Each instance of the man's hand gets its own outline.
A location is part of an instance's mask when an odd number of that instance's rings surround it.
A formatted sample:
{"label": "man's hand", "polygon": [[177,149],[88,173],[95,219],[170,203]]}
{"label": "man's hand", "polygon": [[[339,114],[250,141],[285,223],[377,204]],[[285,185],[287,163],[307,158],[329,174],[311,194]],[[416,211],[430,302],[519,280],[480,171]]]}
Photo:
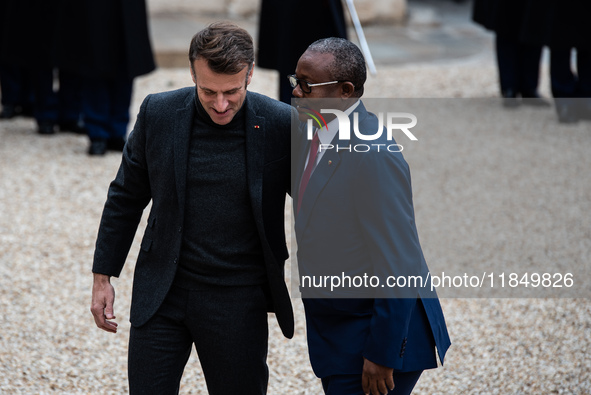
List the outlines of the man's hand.
{"label": "man's hand", "polygon": [[393,378],[393,368],[391,368],[374,363],[365,358],[364,359],[364,363],[362,375],[362,384],[363,390],[366,395],[370,394],[375,395],[387,394],[389,390],[393,390],[395,386]]}
{"label": "man's hand", "polygon": [[115,296],[115,292],[113,287],[110,282],[110,277],[106,275],[94,273],[94,277],[92,295],[91,307],[90,309],[94,317],[95,322],[98,327],[108,332],[116,333],[118,324],[112,320],[116,318],[114,314],[113,307]]}

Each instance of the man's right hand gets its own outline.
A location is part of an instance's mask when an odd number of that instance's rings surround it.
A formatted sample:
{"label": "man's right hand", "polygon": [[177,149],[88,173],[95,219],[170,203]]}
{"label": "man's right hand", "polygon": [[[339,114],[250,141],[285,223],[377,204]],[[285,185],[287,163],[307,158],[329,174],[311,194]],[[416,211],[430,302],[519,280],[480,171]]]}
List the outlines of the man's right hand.
{"label": "man's right hand", "polygon": [[108,332],[116,333],[118,324],[112,320],[116,318],[114,314],[113,305],[114,305],[115,293],[114,289],[110,282],[110,276],[95,273],[93,283],[91,307],[90,309],[94,317],[95,322],[98,327]]}

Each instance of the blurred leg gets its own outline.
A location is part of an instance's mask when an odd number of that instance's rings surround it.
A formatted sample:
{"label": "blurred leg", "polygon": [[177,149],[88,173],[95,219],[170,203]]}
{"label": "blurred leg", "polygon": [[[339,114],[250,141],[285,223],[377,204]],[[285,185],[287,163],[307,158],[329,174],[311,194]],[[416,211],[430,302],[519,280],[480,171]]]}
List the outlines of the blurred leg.
{"label": "blurred leg", "polygon": [[504,97],[513,97],[518,92],[519,86],[518,76],[519,64],[519,45],[513,39],[497,34],[496,37],[496,51],[499,76],[499,80],[501,92]]}
{"label": "blurred leg", "polygon": [[576,76],[573,72],[571,66],[571,48],[551,48],[550,63],[550,72],[552,93],[555,99],[556,110],[559,122],[564,123],[576,123],[579,119],[577,108],[577,86],[578,82]]}
{"label": "blurred leg", "polygon": [[550,55],[550,70],[552,94],[556,98],[569,98],[576,97],[577,78],[573,72],[571,66],[571,48],[552,48]]}
{"label": "blurred leg", "polygon": [[59,89],[58,93],[59,105],[59,116],[58,121],[60,130],[78,133],[83,133],[84,131],[82,127],[81,98],[81,79],[76,74],[62,70],[59,70]]}
{"label": "blurred leg", "polygon": [[109,121],[111,109],[110,96],[110,82],[106,80],[87,78],[83,78],[81,94],[82,110],[84,117],[84,122],[88,135],[91,140],[104,140],[108,139],[110,135],[109,130]]}
{"label": "blurred leg", "polygon": [[130,117],[129,112],[132,96],[133,80],[124,75],[119,75],[113,82],[111,86],[110,98],[111,104],[111,118],[110,139],[123,139],[125,138]]}
{"label": "blurred leg", "polygon": [[538,96],[539,72],[540,68],[540,60],[542,52],[542,47],[520,44],[520,62],[519,66],[520,68],[519,75],[520,85],[519,90],[523,97],[527,97],[530,98]]}
{"label": "blurred leg", "polygon": [[32,73],[34,84],[35,99],[34,104],[34,116],[38,125],[38,132],[41,134],[53,134],[56,123],[57,125],[58,111],[58,102],[57,95],[53,88],[54,78],[53,69],[47,68],[48,69],[33,70]]}

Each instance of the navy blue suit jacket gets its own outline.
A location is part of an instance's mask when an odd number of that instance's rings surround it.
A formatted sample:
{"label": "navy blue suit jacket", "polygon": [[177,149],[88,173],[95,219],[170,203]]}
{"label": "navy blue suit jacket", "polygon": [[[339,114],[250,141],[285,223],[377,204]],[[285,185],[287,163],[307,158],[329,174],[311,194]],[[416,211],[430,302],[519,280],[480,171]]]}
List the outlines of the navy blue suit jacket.
{"label": "navy blue suit jacket", "polygon": [[[428,270],[419,242],[414,216],[409,168],[401,153],[388,152],[385,147],[396,142],[387,139],[384,131],[380,141],[363,141],[351,134],[351,141],[338,141],[338,134],[333,141],[334,146],[346,147],[358,144],[385,144],[379,151],[375,146],[367,152],[350,152],[346,149],[325,151],[310,180],[295,222],[300,276],[311,273],[355,276],[374,275],[384,281],[387,276],[414,275],[426,278]],[[302,296],[306,312],[309,352],[312,366],[317,376],[322,377],[338,374],[361,374],[364,358],[399,371],[412,371],[436,367],[435,345],[442,363],[450,342],[444,318],[437,295],[428,288],[412,288],[401,294],[380,293],[384,288],[376,289],[375,297],[368,297],[368,290],[351,287],[334,299],[328,292],[319,299],[316,292],[311,299],[306,297],[308,289],[302,288]],[[297,192],[309,145],[303,132],[293,155],[297,163],[292,191]],[[378,128],[378,119],[360,104],[355,111],[359,114],[359,131],[373,135]],[[294,193],[294,203],[301,197]]]}

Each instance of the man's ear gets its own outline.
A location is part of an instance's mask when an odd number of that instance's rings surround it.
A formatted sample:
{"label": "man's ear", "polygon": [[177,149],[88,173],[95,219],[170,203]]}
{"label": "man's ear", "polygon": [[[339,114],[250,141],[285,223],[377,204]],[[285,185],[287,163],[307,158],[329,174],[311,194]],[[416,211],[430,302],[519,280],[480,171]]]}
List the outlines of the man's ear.
{"label": "man's ear", "polygon": [[253,62],[251,67],[248,73],[247,78],[246,85],[248,86],[250,83],[251,82],[254,71],[254,67],[255,63]]}
{"label": "man's ear", "polygon": [[352,82],[346,81],[341,84],[341,98],[346,99],[348,99],[352,97],[355,91],[355,87]]}

